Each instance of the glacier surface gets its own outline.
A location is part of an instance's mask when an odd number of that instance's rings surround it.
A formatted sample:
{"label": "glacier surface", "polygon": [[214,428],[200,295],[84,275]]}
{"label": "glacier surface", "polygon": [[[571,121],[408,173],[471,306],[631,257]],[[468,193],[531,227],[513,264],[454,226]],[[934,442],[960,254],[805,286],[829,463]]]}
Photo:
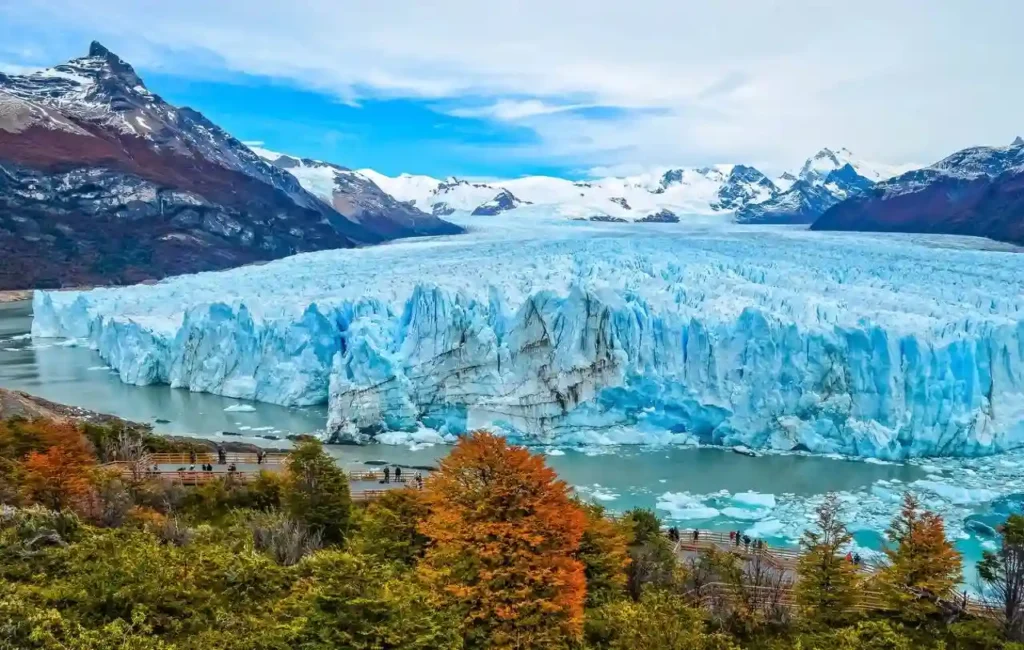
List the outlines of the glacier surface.
{"label": "glacier surface", "polygon": [[433,429],[446,436],[489,425],[536,443],[694,442],[884,458],[985,455],[1024,445],[1024,255],[969,238],[821,233],[782,227],[740,227],[692,220],[683,224],[603,224],[561,221],[540,210],[519,209],[516,216],[467,235],[399,242],[377,247],[305,254],[258,266],[172,278],[154,285],[35,293],[33,336],[78,338],[93,348],[128,384],[160,384],[285,405],[329,404],[326,432],[336,440],[369,441],[382,432]]}

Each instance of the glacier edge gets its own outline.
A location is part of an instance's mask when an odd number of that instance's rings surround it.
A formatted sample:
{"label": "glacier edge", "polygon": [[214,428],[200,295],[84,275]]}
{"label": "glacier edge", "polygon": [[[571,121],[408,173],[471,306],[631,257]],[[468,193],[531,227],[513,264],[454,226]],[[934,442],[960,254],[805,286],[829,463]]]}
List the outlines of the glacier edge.
{"label": "glacier edge", "polygon": [[[706,443],[896,459],[926,456],[977,456],[1024,446],[1024,324],[1019,303],[993,305],[983,318],[959,314],[938,323],[933,315],[945,304],[917,307],[913,285],[906,296],[886,298],[915,314],[845,314],[836,305],[861,291],[880,292],[878,275],[856,267],[842,273],[818,261],[809,266],[802,240],[786,243],[801,254],[801,273],[822,284],[811,299],[785,290],[795,270],[782,260],[746,260],[733,251],[689,252],[677,242],[647,244],[629,239],[613,243],[590,242],[585,256],[564,241],[541,245],[542,259],[500,280],[505,253],[483,279],[423,282],[401,276],[405,269],[367,270],[378,282],[293,297],[288,309],[269,309],[267,297],[246,289],[213,301],[234,278],[288,271],[288,259],[251,270],[178,277],[151,287],[34,294],[33,336],[84,338],[127,384],[160,384],[286,405],[328,404],[327,432],[337,440],[368,441],[378,432],[426,426],[453,434],[483,426],[497,426],[531,442],[585,443],[677,439]],[[459,264],[426,245],[406,244],[381,253],[333,251],[292,258],[346,275],[393,253],[425,252],[427,265]],[[168,313],[154,314],[156,302],[187,295],[211,279],[219,287]],[[909,259],[892,286],[920,274],[942,274],[934,269],[913,270],[919,260]],[[979,296],[960,286],[953,302],[977,309]],[[416,277],[446,278],[436,270]],[[827,251],[822,262],[835,262],[834,251]],[[246,281],[266,286],[267,276]]]}

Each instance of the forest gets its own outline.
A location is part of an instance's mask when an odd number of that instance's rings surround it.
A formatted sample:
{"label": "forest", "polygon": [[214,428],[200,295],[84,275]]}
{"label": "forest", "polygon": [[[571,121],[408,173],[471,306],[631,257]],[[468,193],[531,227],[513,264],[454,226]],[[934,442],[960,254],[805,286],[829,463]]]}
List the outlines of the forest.
{"label": "forest", "polygon": [[908,494],[887,532],[884,559],[863,564],[849,561],[850,536],[838,498],[826,497],[791,564],[780,564],[768,551],[687,545],[688,534],[666,529],[653,511],[638,509],[614,515],[579,499],[540,456],[484,431],[462,437],[422,486],[389,490],[369,502],[353,502],[347,475],[315,439],[298,442],[281,471],[264,471],[246,480],[230,475],[192,487],[132,468],[146,454],[182,446],[140,431],[62,421],[10,419],[0,427],[0,650],[127,650],[323,650],[586,649],[629,650],[829,649],[1024,649],[1024,517],[1014,515],[1001,527],[999,544],[979,565],[978,597],[963,599],[962,558],[947,538],[943,520]]}

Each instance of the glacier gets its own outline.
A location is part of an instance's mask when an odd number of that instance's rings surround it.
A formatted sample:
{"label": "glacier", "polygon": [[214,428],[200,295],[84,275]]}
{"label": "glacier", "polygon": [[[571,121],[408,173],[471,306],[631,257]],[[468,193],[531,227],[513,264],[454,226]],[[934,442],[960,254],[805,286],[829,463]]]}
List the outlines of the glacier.
{"label": "glacier", "polygon": [[387,432],[433,429],[445,436],[490,426],[535,444],[698,443],[831,453],[892,460],[926,456],[979,456],[1024,446],[1024,256],[1008,247],[960,237],[809,232],[803,228],[738,226],[693,218],[680,225],[567,222],[541,209],[521,208],[504,221],[453,215],[471,234],[406,241],[369,248],[303,254],[258,266],[171,278],[153,285],[73,291],[36,291],[32,335],[75,338],[95,349],[127,384],[157,384],[285,405],[329,404],[325,435],[336,441],[368,442]]}

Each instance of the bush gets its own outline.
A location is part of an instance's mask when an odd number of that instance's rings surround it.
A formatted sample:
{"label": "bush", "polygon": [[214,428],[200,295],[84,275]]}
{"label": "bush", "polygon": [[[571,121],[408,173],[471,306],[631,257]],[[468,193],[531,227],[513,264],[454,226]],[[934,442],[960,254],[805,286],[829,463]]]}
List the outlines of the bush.
{"label": "bush", "polygon": [[318,531],[311,531],[303,524],[291,519],[282,513],[259,513],[252,518],[248,525],[252,535],[255,548],[267,553],[281,566],[291,566],[296,564],[305,556],[322,547],[322,540]]}

